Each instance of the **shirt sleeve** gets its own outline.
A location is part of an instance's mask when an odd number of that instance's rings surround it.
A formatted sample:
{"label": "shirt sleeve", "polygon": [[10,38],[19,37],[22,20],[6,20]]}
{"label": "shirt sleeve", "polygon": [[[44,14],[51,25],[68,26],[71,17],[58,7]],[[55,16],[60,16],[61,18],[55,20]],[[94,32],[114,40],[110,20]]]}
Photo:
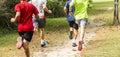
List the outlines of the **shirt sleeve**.
{"label": "shirt sleeve", "polygon": [[66,3],[65,7],[68,8],[69,8],[70,1],[66,2]]}
{"label": "shirt sleeve", "polygon": [[33,5],[34,10],[33,11],[36,16],[38,13],[39,13],[36,7],[34,6]]}
{"label": "shirt sleeve", "polygon": [[20,12],[20,8],[18,4],[15,6],[15,12]]}

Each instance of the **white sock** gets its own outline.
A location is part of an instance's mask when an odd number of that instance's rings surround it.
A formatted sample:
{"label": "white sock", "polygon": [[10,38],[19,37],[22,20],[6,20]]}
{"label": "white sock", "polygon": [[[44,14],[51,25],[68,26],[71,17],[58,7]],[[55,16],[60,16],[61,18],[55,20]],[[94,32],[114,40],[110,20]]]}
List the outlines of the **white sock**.
{"label": "white sock", "polygon": [[74,39],[73,38],[72,43],[76,43],[76,40]]}
{"label": "white sock", "polygon": [[43,42],[46,40],[41,40],[41,44],[45,44]]}

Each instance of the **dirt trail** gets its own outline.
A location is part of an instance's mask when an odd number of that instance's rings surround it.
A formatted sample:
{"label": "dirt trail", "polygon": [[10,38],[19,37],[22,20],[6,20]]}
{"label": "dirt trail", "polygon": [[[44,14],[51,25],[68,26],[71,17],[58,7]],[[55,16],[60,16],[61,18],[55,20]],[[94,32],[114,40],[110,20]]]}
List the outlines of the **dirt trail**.
{"label": "dirt trail", "polygon": [[[44,48],[38,52],[34,52],[32,56],[30,57],[80,57],[79,50],[78,52],[77,47],[72,48],[74,47],[71,46],[71,42],[69,39],[67,44],[63,44],[63,46],[50,47],[54,49],[53,50],[48,52],[43,50],[45,49]],[[103,25],[105,24],[105,23],[101,21],[96,23],[95,23],[92,21],[96,18],[93,16],[91,20],[89,25],[88,25],[86,29],[85,40],[84,48],[85,48],[87,47],[87,43],[95,36],[95,31]],[[79,39],[79,35],[77,39],[78,40]],[[79,41],[77,41],[77,42],[78,42]]]}
{"label": "dirt trail", "polygon": [[[51,34],[49,35],[50,34],[46,35],[50,37],[47,38],[55,37],[51,39],[56,39],[56,38],[58,39],[54,41],[56,42],[49,43],[46,48],[39,48],[39,40],[41,39],[37,38],[36,39],[37,35],[34,39],[36,41],[34,41],[30,44],[33,46],[30,46],[31,56],[32,57],[80,57],[79,50],[78,52],[77,47],[74,48],[70,45],[72,45],[71,40],[68,39],[68,35],[66,34],[55,33],[57,32]],[[88,47],[87,46],[89,41],[96,35],[95,31],[100,28],[101,28],[101,25],[102,27],[105,23],[101,21],[100,21],[96,23],[92,21],[97,18],[94,16],[92,17],[91,17],[89,21],[90,21],[87,27],[86,28],[86,32],[85,36],[84,40],[85,38],[84,44],[84,48],[90,48]],[[22,50],[19,50],[15,49],[14,45],[13,47],[9,46],[11,47],[8,47],[0,49],[1,52],[2,50],[2,53],[0,53],[0,57],[25,57],[24,52],[22,51],[24,51],[22,47]],[[59,42],[61,42],[60,44],[56,44],[57,42],[57,40],[64,40]],[[78,43],[79,37],[78,35],[77,41]],[[49,41],[47,42],[49,42],[53,41],[51,40]],[[59,37],[57,36],[55,35],[59,35]],[[63,37],[64,39],[62,39]],[[65,43],[64,41],[65,40]]]}

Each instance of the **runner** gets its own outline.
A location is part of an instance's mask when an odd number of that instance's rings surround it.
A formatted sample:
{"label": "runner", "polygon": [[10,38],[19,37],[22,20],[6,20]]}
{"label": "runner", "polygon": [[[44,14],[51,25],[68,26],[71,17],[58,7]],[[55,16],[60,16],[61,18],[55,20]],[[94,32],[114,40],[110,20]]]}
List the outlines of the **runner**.
{"label": "runner", "polygon": [[[65,6],[64,6],[64,11],[67,17],[67,21],[68,21],[70,28],[70,35],[69,35],[69,39],[73,39],[72,44],[73,47],[78,46],[76,45],[76,37],[77,37],[77,33],[78,33],[78,25],[75,23],[75,18],[74,18],[74,15],[71,16],[69,15],[69,5],[72,0],[70,0],[66,2]],[[74,6],[72,7],[72,14],[74,14],[75,8]],[[73,31],[75,31],[73,32]],[[73,34],[74,33],[74,34]]]}
{"label": "runner", "polygon": [[30,44],[33,34],[33,28],[34,30],[32,19],[32,15],[34,14],[36,19],[38,19],[39,18],[38,13],[38,11],[34,5],[28,3],[27,0],[20,0],[20,3],[16,4],[15,7],[16,14],[14,18],[10,18],[12,19],[9,21],[14,22],[16,22],[18,19],[18,32],[20,36],[21,37],[18,37],[17,41],[16,48],[21,49],[19,48],[23,47],[25,51],[26,57],[30,57],[29,46],[29,42]]}
{"label": "runner", "polygon": [[76,22],[79,26],[80,31],[79,35],[80,33],[80,37],[78,45],[78,50],[81,51],[82,51],[82,45],[84,40],[85,28],[87,23],[88,17],[87,10],[89,2],[88,0],[72,0],[72,2],[70,4],[70,10],[69,11],[71,16],[72,14],[72,6],[75,6],[75,11],[74,15],[76,20]]}
{"label": "runner", "polygon": [[[42,47],[46,46],[46,42],[44,38],[44,30],[46,21],[46,17],[45,12],[50,13],[51,15],[52,11],[50,9],[49,11],[46,5],[47,1],[45,0],[31,0],[30,3],[33,3],[31,4],[36,5],[34,6],[38,9],[39,13],[40,19],[38,19],[38,28],[40,28],[40,33],[41,43],[41,47]],[[35,19],[34,16],[33,19]]]}

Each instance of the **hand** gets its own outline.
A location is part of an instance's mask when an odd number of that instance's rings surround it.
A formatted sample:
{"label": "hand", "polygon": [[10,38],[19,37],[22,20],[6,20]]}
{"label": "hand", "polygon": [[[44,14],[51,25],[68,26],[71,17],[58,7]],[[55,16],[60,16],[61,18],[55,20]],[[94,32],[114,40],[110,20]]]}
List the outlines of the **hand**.
{"label": "hand", "polygon": [[50,10],[48,10],[49,14],[51,14],[53,12]]}
{"label": "hand", "polygon": [[10,18],[12,19],[9,21],[14,22],[16,21],[15,18]]}

